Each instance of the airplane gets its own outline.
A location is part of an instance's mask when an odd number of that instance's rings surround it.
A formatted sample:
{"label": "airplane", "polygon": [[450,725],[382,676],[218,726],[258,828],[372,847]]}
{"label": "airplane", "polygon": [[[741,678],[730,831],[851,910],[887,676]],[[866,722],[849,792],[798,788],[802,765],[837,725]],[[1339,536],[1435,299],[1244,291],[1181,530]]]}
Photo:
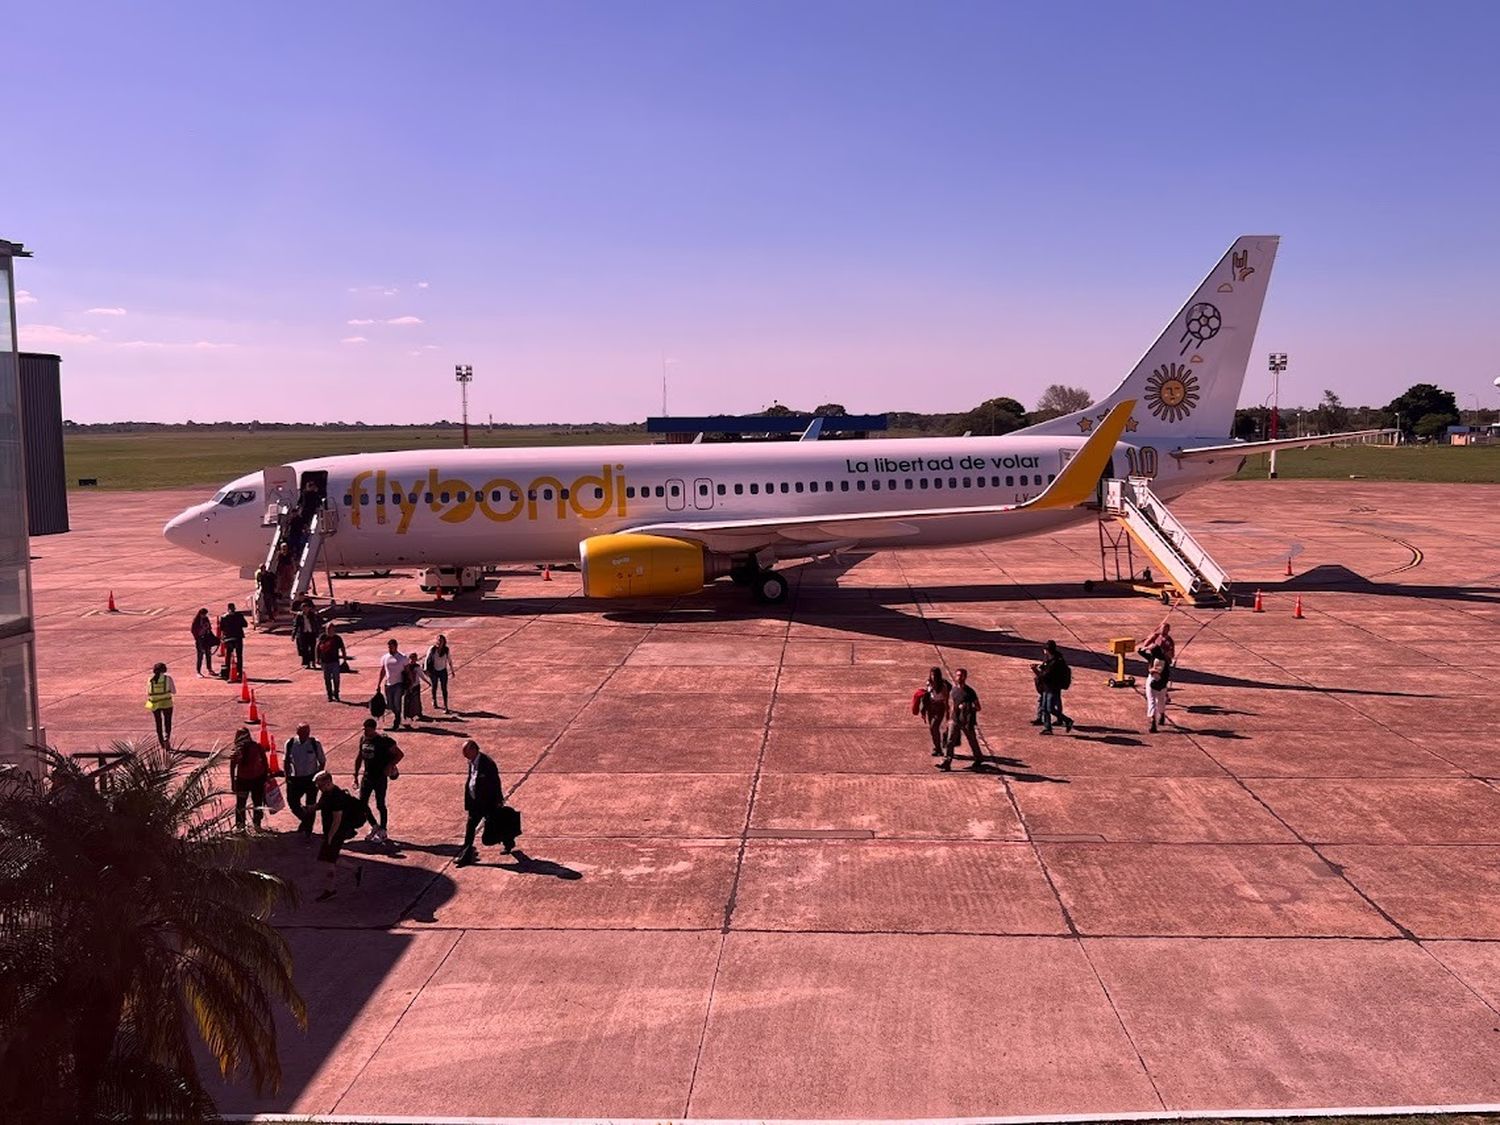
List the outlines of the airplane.
{"label": "airplane", "polygon": [[172,543],[239,568],[245,578],[270,557],[291,513],[308,494],[319,509],[314,534],[305,535],[297,589],[305,589],[317,562],[334,571],[440,566],[464,567],[580,560],[584,595],[597,598],[688,595],[727,575],[769,604],[785,599],[789,584],[774,564],[858,549],[919,549],[992,542],[1045,533],[1099,517],[1102,479],[1143,478],[1160,501],[1234,474],[1248,454],[1369,437],[1374,431],[1254,442],[1228,441],[1279,242],[1277,235],[1239,237],[1114,391],[1089,407],[1003,435],[863,441],[433,450],[369,453],[313,458],[241,476],[167,522],[163,534]]}

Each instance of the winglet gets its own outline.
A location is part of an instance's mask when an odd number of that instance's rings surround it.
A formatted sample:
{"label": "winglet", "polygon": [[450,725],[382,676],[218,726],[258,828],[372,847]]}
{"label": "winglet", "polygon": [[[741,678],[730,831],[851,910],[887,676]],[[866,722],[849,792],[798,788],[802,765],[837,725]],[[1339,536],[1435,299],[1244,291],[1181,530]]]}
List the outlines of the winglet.
{"label": "winglet", "polygon": [[1133,398],[1118,402],[1094,428],[1091,435],[1054,480],[1042,493],[1021,507],[1032,509],[1050,509],[1073,508],[1086,503],[1095,497],[1099,480],[1106,470],[1115,447],[1137,402]]}

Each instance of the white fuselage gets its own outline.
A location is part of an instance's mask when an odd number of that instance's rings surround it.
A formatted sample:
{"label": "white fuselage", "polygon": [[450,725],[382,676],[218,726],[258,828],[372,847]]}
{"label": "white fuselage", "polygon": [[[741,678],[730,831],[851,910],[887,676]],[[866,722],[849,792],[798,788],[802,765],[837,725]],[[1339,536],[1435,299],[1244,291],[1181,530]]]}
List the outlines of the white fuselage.
{"label": "white fuselage", "polygon": [[[327,496],[338,512],[335,532],[325,540],[325,559],[335,569],[560,561],[576,558],[582,539],[654,524],[873,513],[1017,504],[1039,494],[1086,438],[1015,434],[997,437],[674,445],[585,446],[518,449],[442,449],[345,455],[296,462],[281,471],[293,491],[308,473],[327,472]],[[263,562],[273,530],[264,525],[268,483],[276,470],[243,476],[169,522],[164,532],[171,542],[244,569]],[[915,525],[915,534],[870,546],[904,549],[984,542],[1035,534],[1095,517],[1088,509],[978,514]],[[1241,460],[1231,455],[1215,461],[1179,462],[1144,434],[1116,445],[1110,476],[1151,475],[1155,491],[1166,498],[1233,473]],[[773,550],[779,559],[821,553],[783,544]]]}

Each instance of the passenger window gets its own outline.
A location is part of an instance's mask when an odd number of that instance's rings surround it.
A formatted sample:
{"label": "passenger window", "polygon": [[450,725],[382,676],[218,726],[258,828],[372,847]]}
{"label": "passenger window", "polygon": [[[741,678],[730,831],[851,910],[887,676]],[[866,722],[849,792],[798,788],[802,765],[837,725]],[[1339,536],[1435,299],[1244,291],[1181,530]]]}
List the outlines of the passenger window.
{"label": "passenger window", "polygon": [[856,481],[856,489],[859,491],[866,491],[866,482],[863,478]]}
{"label": "passenger window", "polygon": [[815,481],[810,481],[808,487],[810,492],[815,493],[819,491],[819,482]]}
{"label": "passenger window", "polygon": [[759,484],[753,481],[749,486],[749,490],[752,495],[759,495]]}
{"label": "passenger window", "polygon": [[957,478],[948,478],[948,487],[951,489],[955,489],[958,487],[958,483]]}
{"label": "passenger window", "polygon": [[842,480],[840,483],[840,490],[847,493],[850,489],[849,480]]}
{"label": "passenger window", "polygon": [[744,485],[741,483],[736,483],[733,487],[734,495],[744,495]]}
{"label": "passenger window", "polygon": [[370,498],[368,494],[361,493],[359,497],[359,504],[362,506],[368,506]]}
{"label": "passenger window", "polygon": [[564,487],[560,492],[560,499],[567,501],[570,497],[570,490]]}
{"label": "passenger window", "polygon": [[717,493],[720,497],[726,495],[727,489],[724,484],[718,484],[716,487]]}
{"label": "passenger window", "polygon": [[698,484],[698,492],[700,496],[708,496],[710,491],[707,484]]}
{"label": "passenger window", "polygon": [[775,492],[775,487],[774,482],[767,482],[765,486],[765,491],[767,494],[771,494]]}
{"label": "passenger window", "polygon": [[889,479],[887,485],[889,490],[894,491],[897,489],[897,481],[894,479]]}
{"label": "passenger window", "polygon": [[834,491],[834,483],[831,481],[825,481],[825,491],[830,492]]}
{"label": "passenger window", "polygon": [[[535,502],[537,498],[537,489],[527,489],[527,495],[528,501]],[[446,499],[446,493],[443,498]]]}
{"label": "passenger window", "polygon": [[1049,484],[1056,480],[1056,474],[1048,474],[1047,479]]}
{"label": "passenger window", "polygon": [[805,492],[805,486],[803,482],[799,481],[794,483],[794,491],[799,494]]}
{"label": "passenger window", "polygon": [[462,490],[457,493],[457,502],[462,503],[466,502],[467,498],[467,490]]}
{"label": "passenger window", "polygon": [[426,492],[424,495],[424,502],[431,504],[433,501],[433,494],[430,492]]}
{"label": "passenger window", "polygon": [[929,486],[928,478],[919,478],[918,483],[919,490],[926,490]]}
{"label": "passenger window", "polygon": [[626,499],[631,499],[635,498],[635,490],[634,486],[627,486],[625,490]]}
{"label": "passenger window", "polygon": [[595,486],[594,491],[594,499],[597,500],[603,499],[604,495],[603,489]]}
{"label": "passenger window", "polygon": [[[659,485],[655,487],[655,496],[660,498],[665,496],[665,490],[664,486]],[[675,488],[674,490],[674,496],[675,494]]]}
{"label": "passenger window", "polygon": [[881,487],[881,482],[877,479],[873,479],[870,483],[871,489],[874,491],[879,491]]}
{"label": "passenger window", "polygon": [[678,485],[674,484],[670,486],[670,495],[675,498],[680,495],[680,490]]}
{"label": "passenger window", "polygon": [[491,503],[498,503],[502,501],[502,494],[500,490],[496,489],[491,491],[490,496]]}
{"label": "passenger window", "polygon": [[416,493],[413,493],[408,495],[408,504],[414,505],[418,502],[418,497]]}
{"label": "passenger window", "polygon": [[446,491],[440,492],[440,501],[445,504],[450,502],[450,493]]}
{"label": "passenger window", "polygon": [[352,494],[345,494],[343,498],[343,503],[345,507],[352,506]]}
{"label": "passenger window", "polygon": [[943,482],[942,478],[933,478],[932,484],[934,489],[939,489],[943,488]]}
{"label": "passenger window", "polygon": [[915,486],[915,481],[911,478],[905,478],[905,486],[906,490],[913,490]]}
{"label": "passenger window", "polygon": [[780,484],[780,491],[784,494],[789,492],[789,486],[788,482],[782,481]]}
{"label": "passenger window", "polygon": [[962,480],[962,486],[965,488],[971,488],[971,477],[963,477]]}

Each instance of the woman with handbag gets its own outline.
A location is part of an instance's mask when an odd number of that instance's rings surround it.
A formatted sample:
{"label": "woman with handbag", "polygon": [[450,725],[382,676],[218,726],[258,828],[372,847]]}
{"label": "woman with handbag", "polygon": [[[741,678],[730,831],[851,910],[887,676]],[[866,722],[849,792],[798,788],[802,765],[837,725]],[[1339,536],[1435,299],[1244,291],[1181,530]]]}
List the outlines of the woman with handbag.
{"label": "woman with handbag", "polygon": [[207,608],[201,608],[195,616],[190,628],[195,648],[195,664],[197,675],[202,678],[206,673],[209,677],[216,675],[212,666],[212,659],[219,642]]}
{"label": "woman with handbag", "polygon": [[944,722],[949,709],[951,686],[946,680],[940,667],[931,667],[925,690],[919,701],[919,713],[928,726],[931,738],[933,756],[943,755]]}
{"label": "woman with handbag", "polygon": [[436,710],[439,706],[438,697],[440,688],[442,696],[442,709],[445,713],[450,711],[448,691],[448,682],[453,670],[453,662],[451,650],[444,635],[439,635],[426,654],[425,665],[426,674],[431,686],[432,704]]}

